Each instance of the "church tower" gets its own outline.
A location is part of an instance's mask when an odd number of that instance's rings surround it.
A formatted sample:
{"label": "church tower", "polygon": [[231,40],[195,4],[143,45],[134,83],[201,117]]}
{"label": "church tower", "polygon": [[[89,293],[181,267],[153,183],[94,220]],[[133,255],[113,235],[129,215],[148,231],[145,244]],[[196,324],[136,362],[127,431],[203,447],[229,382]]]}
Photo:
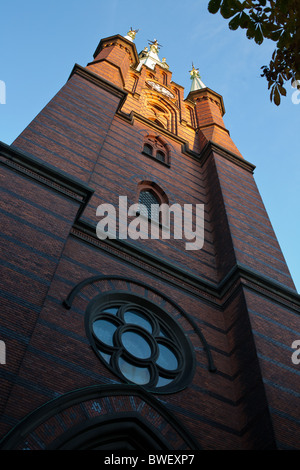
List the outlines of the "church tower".
{"label": "church tower", "polygon": [[1,307],[0,340],[5,349],[5,360],[0,364],[1,382],[0,423],[1,449],[19,450],[80,449],[170,451],[273,449],[299,449],[300,418],[299,413],[300,368],[295,342],[300,339],[299,298],[254,180],[255,166],[243,158],[224,123],[225,108],[222,96],[204,84],[194,64],[190,71],[191,85],[188,91],[174,81],[166,58],[160,58],[160,43],[155,39],[139,52],[135,44],[137,31],[132,29],[124,36],[118,34],[101,40],[91,61],[85,66],[75,65],[66,83],[11,145],[0,143],[1,165]]}

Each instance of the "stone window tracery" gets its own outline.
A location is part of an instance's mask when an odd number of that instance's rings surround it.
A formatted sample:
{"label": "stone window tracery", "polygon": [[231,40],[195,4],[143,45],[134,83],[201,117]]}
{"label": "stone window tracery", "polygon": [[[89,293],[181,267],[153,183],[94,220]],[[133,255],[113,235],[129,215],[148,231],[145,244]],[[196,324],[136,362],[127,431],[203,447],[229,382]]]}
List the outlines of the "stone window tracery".
{"label": "stone window tracery", "polygon": [[86,318],[86,331],[92,346],[98,357],[118,376],[125,381],[146,387],[148,390],[167,393],[179,390],[190,380],[191,372],[191,365],[194,360],[194,353],[189,342],[179,324],[161,308],[146,299],[133,295],[122,293],[106,296],[98,296],[88,306]]}

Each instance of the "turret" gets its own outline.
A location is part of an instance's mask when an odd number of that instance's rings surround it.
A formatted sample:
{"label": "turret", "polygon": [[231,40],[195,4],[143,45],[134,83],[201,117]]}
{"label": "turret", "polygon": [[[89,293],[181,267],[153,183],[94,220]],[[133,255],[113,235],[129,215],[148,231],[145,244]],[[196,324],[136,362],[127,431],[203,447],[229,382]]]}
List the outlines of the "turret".
{"label": "turret", "polygon": [[87,65],[87,69],[93,72],[121,88],[124,87],[127,75],[131,66],[136,67],[139,61],[135,45],[133,41],[137,31],[131,29],[125,37],[118,35],[112,36],[101,40],[94,54],[94,60]]}
{"label": "turret", "polygon": [[204,147],[208,141],[215,143],[242,158],[242,156],[232,140],[229,132],[226,128],[223,119],[225,112],[224,102],[222,96],[207,87],[202,81],[198,70],[192,64],[192,69],[190,72],[192,83],[189,95],[188,95],[187,99],[195,103],[195,110],[200,141],[202,146]]}

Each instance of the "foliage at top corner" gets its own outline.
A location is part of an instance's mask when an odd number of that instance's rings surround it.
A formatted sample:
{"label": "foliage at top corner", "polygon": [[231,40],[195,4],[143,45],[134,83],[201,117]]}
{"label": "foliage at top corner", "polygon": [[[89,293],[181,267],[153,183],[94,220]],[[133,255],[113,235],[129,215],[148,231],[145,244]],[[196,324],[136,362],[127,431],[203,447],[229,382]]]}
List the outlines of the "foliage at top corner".
{"label": "foliage at top corner", "polygon": [[263,43],[264,39],[268,39],[275,42],[276,46],[269,64],[261,67],[262,71],[261,76],[266,78],[270,92],[270,100],[279,106],[281,101],[281,96],[286,96],[286,91],[284,84],[290,80],[293,86],[294,82],[298,83],[298,88],[300,88],[299,82],[295,82],[300,79],[300,0],[247,0],[243,1],[235,0],[209,0],[208,9],[210,13],[215,14],[220,11],[220,14],[226,19],[230,19],[229,26],[230,30],[244,29],[248,39],[253,40],[259,45]]}

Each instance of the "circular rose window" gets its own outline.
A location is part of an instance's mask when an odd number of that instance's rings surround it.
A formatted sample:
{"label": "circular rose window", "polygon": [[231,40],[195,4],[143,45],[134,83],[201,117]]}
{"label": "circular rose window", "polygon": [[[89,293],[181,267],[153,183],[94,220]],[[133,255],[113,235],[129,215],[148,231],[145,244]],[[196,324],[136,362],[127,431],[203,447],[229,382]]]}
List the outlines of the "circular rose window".
{"label": "circular rose window", "polygon": [[184,388],[191,380],[194,370],[194,354],[190,343],[179,324],[162,309],[148,300],[126,293],[99,295],[88,305],[86,319],[86,330],[93,349],[101,360],[117,375],[124,381],[140,385],[152,391],[169,393]]}

